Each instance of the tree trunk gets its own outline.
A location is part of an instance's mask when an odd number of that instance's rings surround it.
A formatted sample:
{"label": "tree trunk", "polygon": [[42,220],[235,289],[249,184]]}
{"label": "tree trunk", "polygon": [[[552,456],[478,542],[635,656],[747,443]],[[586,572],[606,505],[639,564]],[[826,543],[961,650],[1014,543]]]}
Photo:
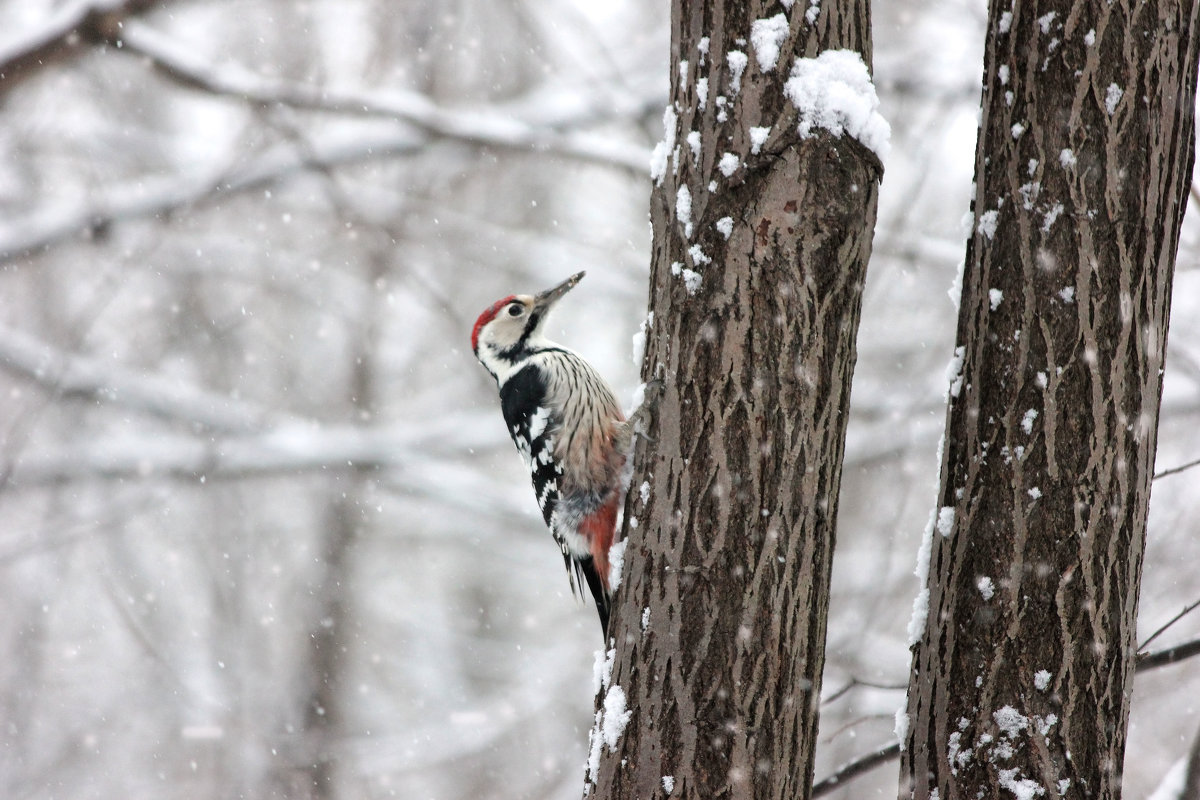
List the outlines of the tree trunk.
{"label": "tree trunk", "polygon": [[1182,790],[1179,794],[1178,800],[1200,800],[1200,733],[1197,733],[1188,755],[1184,773]]}
{"label": "tree trunk", "polygon": [[982,126],[976,157],[975,227],[967,249],[938,506],[926,534],[929,578],[909,631],[917,642],[910,681],[901,795],[918,798],[1119,798],[1134,657],[1137,602],[1156,438],[1173,264],[1192,170],[1196,64],[1196,16],[1193,2],[1154,0],[1139,3],[1054,0],[1035,4],[992,2],[988,24]]}
{"label": "tree trunk", "polygon": [[868,2],[824,2],[808,20],[809,4],[797,4],[778,29],[779,62],[771,64],[771,40],[759,21],[779,13],[776,4],[676,0],[672,15],[672,91],[652,201],[654,235],[650,329],[643,378],[661,377],[665,383],[650,444],[640,442],[626,512],[625,580],[616,595],[613,640],[593,737],[588,789],[603,798],[806,798],[810,788],[838,491],[862,289],[876,213],[880,161],[857,140],[816,129],[809,139],[798,135],[798,112],[783,93],[794,60],[838,47],[856,50],[869,64],[870,32]]}

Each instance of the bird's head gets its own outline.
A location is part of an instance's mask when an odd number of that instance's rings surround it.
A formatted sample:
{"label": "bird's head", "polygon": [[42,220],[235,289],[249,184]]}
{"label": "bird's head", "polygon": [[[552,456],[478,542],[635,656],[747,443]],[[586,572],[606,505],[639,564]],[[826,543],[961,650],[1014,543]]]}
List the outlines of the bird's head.
{"label": "bird's head", "polygon": [[472,348],[480,362],[499,380],[514,365],[547,343],[540,333],[552,307],[584,277],[585,273],[581,271],[554,287],[534,295],[511,295],[495,302],[478,317],[472,332]]}

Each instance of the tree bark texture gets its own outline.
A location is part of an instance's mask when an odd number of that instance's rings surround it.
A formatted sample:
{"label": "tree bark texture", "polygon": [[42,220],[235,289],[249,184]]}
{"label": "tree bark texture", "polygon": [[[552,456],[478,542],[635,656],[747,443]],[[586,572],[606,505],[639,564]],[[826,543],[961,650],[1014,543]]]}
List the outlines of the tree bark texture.
{"label": "tree bark texture", "polygon": [[1188,755],[1184,775],[1183,788],[1177,800],[1200,800],[1200,733],[1197,733]]}
{"label": "tree bark texture", "polygon": [[[803,140],[797,133],[797,113],[782,92],[794,59],[834,48],[856,49],[870,63],[869,7],[866,0],[821,3],[814,20],[806,19],[807,4],[795,4],[775,67],[764,71],[748,39],[753,22],[782,12],[776,3],[676,0],[672,14],[672,85],[664,166],[650,202],[654,234],[649,331],[642,378],[664,380],[652,442],[639,441],[625,518],[625,578],[616,595],[611,682],[627,703],[628,723],[614,742],[601,734],[617,712],[611,689],[598,700],[599,723],[592,743],[600,768],[589,776],[587,792],[601,798],[806,798],[810,790],[836,512],[860,302],[876,213],[880,161],[856,140],[822,131]],[[749,56],[739,80],[731,69],[731,52]],[[741,164],[728,176],[719,163],[732,152]],[[750,140],[750,128],[770,128],[758,147]]]}
{"label": "tree bark texture", "polygon": [[1134,657],[1138,593],[1155,449],[1173,267],[1192,172],[1196,65],[1196,5],[1190,0],[997,2],[989,12],[981,130],[976,159],[975,226],[967,247],[938,503],[929,531],[928,615],[914,614],[915,648],[907,709],[909,724],[901,768],[901,798],[1119,798]]}

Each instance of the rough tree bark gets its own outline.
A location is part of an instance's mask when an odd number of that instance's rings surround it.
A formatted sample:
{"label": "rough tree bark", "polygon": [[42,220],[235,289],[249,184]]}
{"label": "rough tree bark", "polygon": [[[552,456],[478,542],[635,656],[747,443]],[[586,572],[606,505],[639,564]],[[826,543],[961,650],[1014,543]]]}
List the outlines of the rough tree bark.
{"label": "rough tree bark", "polygon": [[982,126],[976,157],[975,228],[967,249],[938,504],[928,530],[927,617],[914,613],[915,648],[907,709],[909,724],[901,770],[902,798],[1119,798],[1135,646],[1135,627],[1147,510],[1154,459],[1173,265],[1192,170],[1196,64],[1196,8],[1193,0],[1045,0],[1035,3],[992,2],[986,50]]}
{"label": "rough tree bark", "polygon": [[1184,774],[1183,788],[1177,800],[1200,800],[1200,733],[1198,733],[1193,741],[1192,746],[1189,752]]}
{"label": "rough tree bark", "polygon": [[[876,156],[849,136],[797,135],[797,112],[782,91],[794,59],[849,48],[871,63],[868,0],[797,4],[787,18],[776,3],[723,0],[675,0],[672,12],[672,91],[651,205],[654,234],[649,333],[642,378],[665,380],[652,444],[639,443],[626,515],[625,581],[616,594],[610,688],[599,704],[588,790],[601,798],[805,798],[809,793],[826,627],[827,599],[855,339],[882,168]],[[778,62],[771,63],[770,42],[751,32],[757,19],[777,26]]]}

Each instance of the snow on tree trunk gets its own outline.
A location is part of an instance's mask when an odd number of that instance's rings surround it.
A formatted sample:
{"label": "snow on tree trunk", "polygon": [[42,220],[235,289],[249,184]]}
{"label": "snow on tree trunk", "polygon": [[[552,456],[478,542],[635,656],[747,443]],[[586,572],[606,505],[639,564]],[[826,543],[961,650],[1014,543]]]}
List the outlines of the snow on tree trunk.
{"label": "snow on tree trunk", "polygon": [[600,798],[805,798],[810,791],[839,483],[861,297],[889,128],[878,114],[869,74],[870,32],[867,2],[796,3],[785,15],[777,4],[676,0],[672,15],[672,101],[665,114],[666,137],[652,163],[654,240],[649,329],[642,377],[665,381],[651,444],[640,440],[626,514],[624,580],[616,595],[612,657],[602,668],[587,792]]}
{"label": "snow on tree trunk", "polygon": [[1127,3],[1052,1],[1035,4],[992,2],[988,23],[981,132],[976,154],[975,222],[967,248],[939,492],[918,570],[928,569],[927,588],[918,599],[910,632],[915,641],[901,772],[901,798],[1119,798],[1135,649],[1135,631],[1147,509],[1154,461],[1173,265],[1192,172],[1196,63],[1196,15],[1192,3],[1158,1]]}

